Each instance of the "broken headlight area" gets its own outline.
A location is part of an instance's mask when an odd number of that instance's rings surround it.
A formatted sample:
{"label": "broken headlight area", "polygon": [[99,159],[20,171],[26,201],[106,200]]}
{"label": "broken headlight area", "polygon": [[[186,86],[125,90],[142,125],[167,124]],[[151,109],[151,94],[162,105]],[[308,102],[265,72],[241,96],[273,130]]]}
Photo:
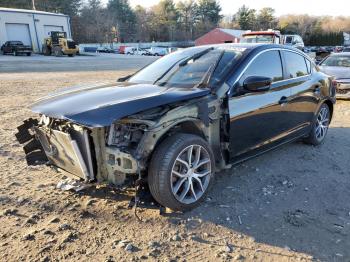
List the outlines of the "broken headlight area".
{"label": "broken headlight area", "polygon": [[129,151],[136,148],[144,133],[148,127],[145,123],[125,122],[118,122],[113,124],[109,129],[107,143],[110,146],[118,146],[118,148],[125,149]]}
{"label": "broken headlight area", "polygon": [[114,184],[121,184],[123,180],[125,180],[127,174],[138,174],[140,170],[138,170],[138,162],[135,156],[136,150],[145,132],[147,132],[148,127],[148,123],[142,120],[134,119],[124,119],[112,124],[110,128],[106,130],[106,143],[107,145],[105,150],[106,158],[106,165],[108,172],[109,180]]}

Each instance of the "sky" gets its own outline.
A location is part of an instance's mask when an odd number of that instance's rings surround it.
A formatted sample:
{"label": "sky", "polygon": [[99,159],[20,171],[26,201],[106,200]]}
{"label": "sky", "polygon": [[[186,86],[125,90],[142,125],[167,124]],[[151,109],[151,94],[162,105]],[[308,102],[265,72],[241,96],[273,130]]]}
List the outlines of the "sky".
{"label": "sky", "polygon": [[[324,15],[337,16],[341,15],[346,16],[350,16],[350,0],[331,0],[333,1],[325,0],[220,0],[221,5],[223,14],[232,14],[236,12],[240,6],[244,4],[250,8],[253,8],[258,10],[264,7],[271,7],[275,9],[277,16],[288,14],[299,14],[320,15]],[[157,3],[160,0],[130,0],[131,5],[135,6],[139,4],[145,7],[149,7]],[[108,0],[103,0],[106,2]]]}

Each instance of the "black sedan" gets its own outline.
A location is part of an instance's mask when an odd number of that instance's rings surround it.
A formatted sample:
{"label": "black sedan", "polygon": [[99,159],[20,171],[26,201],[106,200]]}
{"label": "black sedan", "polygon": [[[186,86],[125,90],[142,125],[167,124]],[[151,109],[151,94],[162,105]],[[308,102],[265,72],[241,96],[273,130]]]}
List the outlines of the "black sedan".
{"label": "black sedan", "polygon": [[335,79],[334,83],[336,87],[336,97],[339,99],[350,99],[350,52],[344,52],[342,53],[336,53],[332,54],[325,59],[319,64],[321,71],[325,73],[334,77]]}
{"label": "black sedan", "polygon": [[303,139],[307,144],[318,145],[324,141],[332,118],[335,90],[331,78],[320,72],[314,63],[302,52],[293,48],[276,45],[255,45],[226,44],[189,48],[169,54],[131,76],[124,77],[116,83],[67,89],[38,100],[31,109],[40,115],[40,120],[30,119],[18,128],[17,138],[24,146],[28,164],[51,163],[87,181],[105,182],[119,185],[134,178],[137,185],[147,182],[155,201],[174,210],[187,210],[193,208],[204,199],[217,171],[298,139]]}

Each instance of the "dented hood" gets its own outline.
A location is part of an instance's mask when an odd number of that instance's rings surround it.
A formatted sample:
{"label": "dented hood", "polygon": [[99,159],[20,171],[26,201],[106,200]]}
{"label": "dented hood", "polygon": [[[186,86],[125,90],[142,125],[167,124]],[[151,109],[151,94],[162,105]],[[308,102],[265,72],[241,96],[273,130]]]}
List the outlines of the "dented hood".
{"label": "dented hood", "polygon": [[69,120],[75,123],[90,127],[98,127],[109,126],[115,121],[122,118],[148,109],[167,104],[204,96],[210,93],[210,89],[162,87],[155,85],[123,83],[117,83],[115,84],[105,84],[76,87],[61,90],[35,102],[31,107],[32,111],[38,113],[43,114],[50,117]]}

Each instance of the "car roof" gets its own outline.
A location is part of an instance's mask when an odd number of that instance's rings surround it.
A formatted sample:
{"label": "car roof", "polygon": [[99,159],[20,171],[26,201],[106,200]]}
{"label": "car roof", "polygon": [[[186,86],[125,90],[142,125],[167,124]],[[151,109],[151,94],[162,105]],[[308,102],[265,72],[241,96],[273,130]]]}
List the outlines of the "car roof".
{"label": "car roof", "polygon": [[191,47],[194,49],[203,49],[201,48],[206,47],[210,48],[211,47],[215,48],[228,49],[226,50],[233,49],[245,49],[249,51],[257,50],[276,49],[282,49],[295,51],[300,53],[303,54],[299,49],[289,46],[277,44],[273,44],[255,43],[226,43],[222,44],[206,45]]}

